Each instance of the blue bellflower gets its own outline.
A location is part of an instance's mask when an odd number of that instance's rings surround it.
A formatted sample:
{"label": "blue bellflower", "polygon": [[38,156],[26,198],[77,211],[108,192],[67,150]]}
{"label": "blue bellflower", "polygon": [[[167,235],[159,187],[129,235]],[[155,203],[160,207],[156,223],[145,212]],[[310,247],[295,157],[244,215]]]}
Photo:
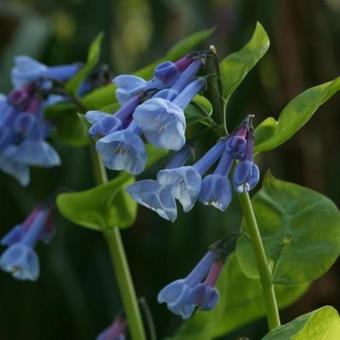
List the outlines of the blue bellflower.
{"label": "blue bellflower", "polygon": [[[142,180],[134,183],[127,187],[126,190],[136,202],[158,213],[163,218],[167,220],[174,221],[177,217],[177,209],[175,200],[171,193],[171,186],[163,186],[159,184],[157,180]],[[177,152],[167,165],[167,169],[179,167],[186,163],[192,152],[190,145],[186,144],[181,150]]]}
{"label": "blue bellflower", "polygon": [[[211,205],[220,210],[223,211],[228,207],[231,201],[232,195],[232,187],[230,181],[227,177],[232,166],[233,160],[231,153],[225,148],[222,156],[214,172],[203,179],[202,184],[199,200],[205,205]],[[228,143],[228,139],[226,143]]]}
{"label": "blue bellflower", "polygon": [[178,78],[180,74],[180,70],[185,69],[192,61],[192,59],[186,58],[185,61],[181,61],[179,67],[177,67],[176,62],[167,61],[160,64],[155,68],[153,78],[147,81],[142,78],[138,76],[130,75],[121,75],[114,78],[113,81],[117,87],[116,92],[116,97],[121,106],[133,96],[139,93],[144,92],[150,90],[160,90],[164,88],[169,88]]}
{"label": "blue bellflower", "polygon": [[214,250],[210,250],[206,254],[189,274],[189,275],[182,279],[175,280],[162,289],[159,293],[157,299],[159,303],[166,303],[169,310],[175,314],[180,316],[184,319],[188,319],[194,312],[195,308],[199,308],[203,310],[209,310],[215,307],[219,299],[219,295],[215,285],[224,262],[217,258],[217,256]]}
{"label": "blue bellflower", "polygon": [[41,78],[49,78],[61,81],[65,81],[73,77],[80,68],[80,64],[78,63],[68,65],[64,65],[49,67],[37,61],[30,57],[26,56],[17,56],[15,59],[15,65],[12,70],[12,82],[16,88],[20,88],[25,85]]}
{"label": "blue bellflower", "polygon": [[12,274],[13,277],[19,280],[26,280],[37,281],[40,272],[39,261],[38,257],[34,249],[37,242],[40,240],[48,242],[53,234],[54,230],[51,226],[50,211],[48,207],[42,207],[34,211],[23,224],[17,226],[2,239],[1,244],[9,246],[0,257],[0,265],[1,269]]}
{"label": "blue bellflower", "polygon": [[126,339],[125,335],[127,327],[127,323],[125,319],[121,316],[117,316],[114,320],[112,324],[99,334],[96,338],[96,340],[124,340]]}
{"label": "blue bellflower", "polygon": [[132,121],[126,129],[113,132],[99,139],[96,144],[96,148],[105,166],[110,169],[115,170],[124,170],[132,174],[136,175],[140,173],[144,170],[147,159],[147,156],[144,144],[140,136],[141,132],[137,125]]}
{"label": "blue bellflower", "polygon": [[157,147],[159,147],[171,150],[179,150],[185,143],[185,137],[186,123],[184,113],[185,108],[196,94],[202,89],[205,83],[205,79],[199,78],[189,84],[175,99],[171,101],[165,98],[164,93],[166,93],[167,98],[172,97],[176,90],[172,89],[168,90],[163,90],[163,94],[159,94],[155,97],[147,100],[142,104],[138,106],[133,115],[133,117],[137,125],[141,128],[146,139],[149,142]]}
{"label": "blue bellflower", "polygon": [[177,208],[175,202],[176,198],[180,202],[185,212],[190,211],[197,200],[201,191],[202,177],[221,156],[225,147],[225,139],[221,139],[217,144],[208,151],[201,159],[191,166],[184,166],[188,158],[182,156],[186,151],[186,145],[175,157],[181,160],[174,159],[165,169],[158,172],[157,176],[157,180],[147,180],[139,181],[127,187],[126,191],[139,203],[155,211],[162,217],[173,222],[177,217]]}

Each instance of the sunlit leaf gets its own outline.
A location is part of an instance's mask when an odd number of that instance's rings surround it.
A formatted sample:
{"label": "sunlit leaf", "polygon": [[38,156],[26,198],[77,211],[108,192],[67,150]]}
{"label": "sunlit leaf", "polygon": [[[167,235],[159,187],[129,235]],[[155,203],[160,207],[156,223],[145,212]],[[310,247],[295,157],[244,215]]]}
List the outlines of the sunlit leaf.
{"label": "sunlit leaf", "polygon": [[321,105],[329,99],[340,90],[340,76],[332,81],[308,89],[296,97],[290,102],[286,106],[281,112],[277,121],[272,116],[263,121],[255,130],[255,141],[256,139],[255,151],[258,152],[269,151],[279,146],[287,141],[298,131],[305,125]]}
{"label": "sunlit leaf", "polygon": [[225,100],[229,100],[230,97],[235,90],[240,84],[249,72],[266,53],[270,44],[268,36],[262,25],[258,21],[254,32],[250,40],[243,48],[236,52],[229,55],[222,60],[220,64],[221,76],[222,77],[223,93]]}
{"label": "sunlit leaf", "polygon": [[332,306],[325,306],[309,313],[302,315],[288,323],[272,331],[261,340],[334,340],[339,339],[340,333],[340,320],[338,312]]}
{"label": "sunlit leaf", "polygon": [[[271,174],[266,174],[262,189],[254,195],[252,200],[257,220],[263,240],[268,260],[273,272],[273,282],[288,285],[294,285],[313,281],[323,275],[331,266],[340,254],[340,213],[332,201],[321,194],[307,188],[291,183],[275,179]],[[257,269],[252,248],[249,242],[244,239],[240,239],[237,244],[237,255],[244,273],[250,277],[258,277]]]}

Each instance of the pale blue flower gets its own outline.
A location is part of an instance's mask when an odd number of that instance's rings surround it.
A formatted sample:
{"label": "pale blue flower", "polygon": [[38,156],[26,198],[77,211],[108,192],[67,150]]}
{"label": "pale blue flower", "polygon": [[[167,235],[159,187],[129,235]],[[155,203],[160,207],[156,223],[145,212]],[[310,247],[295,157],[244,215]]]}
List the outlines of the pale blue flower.
{"label": "pale blue flower", "polygon": [[119,316],[114,319],[114,320],[112,324],[99,334],[96,338],[96,340],[125,340],[125,336],[127,325],[126,319],[120,316]]}
{"label": "pale blue flower", "polygon": [[139,135],[140,131],[132,122],[127,129],[113,132],[98,140],[96,144],[96,148],[99,153],[104,164],[108,168],[114,170],[124,170],[132,174],[136,175],[140,173],[144,170],[147,159],[147,156],[144,144]]}
{"label": "pale blue flower", "polygon": [[236,166],[234,170],[233,179],[233,183],[235,190],[239,193],[247,192],[251,190],[258,184],[260,176],[259,169],[257,165],[251,161],[247,160],[239,162]]}
{"label": "pale blue flower", "polygon": [[28,218],[29,221],[25,221],[21,227],[23,232],[18,233],[18,226],[15,227],[15,231],[6,235],[1,244],[9,245],[0,258],[0,265],[1,269],[12,274],[14,278],[21,280],[27,280],[36,281],[39,275],[40,270],[39,265],[39,260],[34,250],[37,241],[41,239],[43,240],[47,234],[43,231],[50,228],[48,222],[50,212],[48,208],[42,208],[35,211],[37,212]]}
{"label": "pale blue flower", "polygon": [[25,85],[40,78],[46,77],[58,80],[63,81],[70,79],[80,68],[80,64],[74,64],[57,66],[49,67],[39,62],[28,56],[16,56],[15,59],[15,65],[12,70],[11,74],[13,83],[16,88],[20,88]]}
{"label": "pale blue flower", "polygon": [[169,310],[175,314],[180,316],[184,319],[188,319],[192,314],[196,307],[195,303],[191,302],[189,298],[192,294],[193,290],[202,282],[207,275],[209,271],[215,260],[215,254],[210,250],[200,261],[189,274],[188,276],[183,279],[180,279],[170,283],[159,292],[157,299],[159,303],[166,303]]}

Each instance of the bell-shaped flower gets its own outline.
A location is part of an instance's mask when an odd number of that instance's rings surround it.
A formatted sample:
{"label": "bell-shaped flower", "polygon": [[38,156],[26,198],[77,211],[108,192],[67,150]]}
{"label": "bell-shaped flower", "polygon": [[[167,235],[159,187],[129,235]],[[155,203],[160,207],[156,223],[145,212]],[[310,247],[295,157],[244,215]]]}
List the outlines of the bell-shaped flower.
{"label": "bell-shaped flower", "polygon": [[[177,217],[177,208],[175,200],[171,193],[172,186],[161,186],[157,180],[142,180],[134,183],[127,187],[126,190],[136,202],[156,212],[163,218],[173,222]],[[186,144],[181,150],[177,152],[167,165],[166,169],[175,168],[184,165],[191,155],[192,153],[192,145]]]}
{"label": "bell-shaped flower", "polygon": [[12,70],[11,74],[13,83],[16,88],[19,88],[26,84],[27,84],[40,78],[46,77],[60,81],[64,81],[70,79],[79,69],[81,65],[76,63],[77,64],[64,65],[49,67],[39,62],[28,56],[17,56],[15,59],[15,65]]}
{"label": "bell-shaped flower", "polygon": [[248,160],[244,160],[239,162],[236,166],[234,170],[233,179],[233,183],[235,190],[239,193],[247,192],[252,190],[258,183],[260,178],[260,174],[258,166],[253,162]]}
{"label": "bell-shaped flower", "polygon": [[201,90],[205,83],[205,79],[199,78],[190,83],[173,101],[157,97],[149,99],[137,107],[133,115],[133,117],[136,123],[142,130],[145,137],[149,142],[157,147],[165,148],[171,150],[179,150],[185,143],[185,137],[186,123],[184,113],[184,109],[190,102],[195,95]]}
{"label": "bell-shaped flower", "polygon": [[125,336],[127,327],[127,323],[124,317],[120,316],[117,316],[112,323],[112,324],[99,334],[96,338],[96,340],[125,340]]}
{"label": "bell-shaped flower", "polygon": [[214,261],[210,268],[209,272],[204,282],[198,284],[192,289],[187,298],[189,303],[194,305],[198,307],[199,309],[204,310],[211,310],[215,307],[219,300],[219,293],[216,287],[216,283],[222,269],[224,265],[224,259],[221,259]]}
{"label": "bell-shaped flower", "polygon": [[213,251],[208,251],[206,254],[188,275],[184,279],[180,279],[170,283],[159,292],[157,299],[159,303],[166,303],[169,310],[175,314],[180,316],[184,319],[188,319],[194,311],[196,306],[189,299],[194,289],[204,280],[208,273],[215,260],[216,256]]}
{"label": "bell-shaped flower", "polygon": [[[0,265],[1,269],[12,274],[14,278],[21,280],[29,280],[33,281],[37,280],[40,271],[39,264],[39,260],[35,252],[34,248],[38,240],[42,239],[46,236],[45,231],[50,228],[46,226],[49,219],[50,211],[48,208],[40,208],[31,216],[25,221],[21,227],[23,229],[21,235],[17,231],[18,226],[14,227],[16,231],[11,234],[7,234],[2,243],[8,244],[8,247],[0,258]],[[18,241],[14,242],[17,237]]]}
{"label": "bell-shaped flower", "polygon": [[105,166],[110,169],[115,170],[124,170],[132,174],[136,175],[140,173],[144,170],[147,159],[147,156],[144,144],[140,136],[140,129],[132,122],[126,129],[113,132],[98,140],[96,144],[96,148]]}
{"label": "bell-shaped flower", "polygon": [[225,139],[222,139],[213,147],[199,160],[191,166],[184,166],[176,168],[160,170],[157,175],[157,179],[160,185],[170,187],[171,189],[171,195],[182,204],[184,212],[190,211],[199,197],[201,191],[202,177],[213,165],[221,156],[225,147]]}
{"label": "bell-shaped flower", "polygon": [[135,201],[140,204],[158,213],[161,217],[165,219],[173,222],[177,217],[177,209],[175,200],[170,192],[171,187],[165,187],[161,185],[155,180],[142,180],[128,186],[126,190]]}
{"label": "bell-shaped flower", "polygon": [[[228,207],[231,201],[232,195],[232,187],[230,181],[227,176],[228,176],[231,166],[233,162],[233,159],[226,147],[220,160],[213,174],[208,175],[203,179],[202,184],[199,200],[205,205],[211,205],[220,210],[223,211]],[[226,143],[228,143],[228,139]]]}

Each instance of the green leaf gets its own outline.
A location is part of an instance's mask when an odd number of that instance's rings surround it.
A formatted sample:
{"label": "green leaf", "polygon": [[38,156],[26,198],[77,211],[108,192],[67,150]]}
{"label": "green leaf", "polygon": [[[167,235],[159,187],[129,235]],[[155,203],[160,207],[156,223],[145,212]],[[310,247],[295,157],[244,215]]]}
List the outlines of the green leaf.
{"label": "green leaf", "polygon": [[[257,220],[263,240],[265,249],[273,274],[273,282],[285,285],[295,285],[312,281],[323,275],[331,266],[340,254],[340,214],[333,202],[321,194],[301,186],[274,178],[271,174],[267,174],[264,179],[263,188],[255,194],[252,200]],[[240,239],[237,244],[237,255],[244,273],[251,278],[258,277],[257,269],[252,248],[249,242],[244,239]]]}
{"label": "green leaf", "polygon": [[116,86],[113,84],[109,84],[94,91],[88,94],[81,100],[84,105],[90,110],[99,109],[115,102],[116,100],[115,92]]}
{"label": "green leaf", "polygon": [[337,92],[340,90],[340,77],[338,77],[334,80],[308,89],[293,99],[282,111],[277,122],[272,116],[263,121],[255,130],[255,139],[256,143],[255,148],[255,152],[269,151],[279,146],[287,141],[300,129],[304,126],[321,105],[333,96]]}
{"label": "green leaf", "polygon": [[185,112],[186,122],[188,126],[197,123],[201,123],[205,125],[210,126],[214,125],[214,122],[211,117],[213,110],[212,106],[209,100],[203,96],[197,95],[199,96],[195,96],[194,100],[186,107]]}
{"label": "green leaf", "polygon": [[70,80],[68,82],[65,87],[66,91],[74,95],[76,94],[81,84],[87,77],[91,72],[98,62],[100,58],[100,48],[103,37],[103,33],[100,33],[92,43],[89,49],[86,63],[74,77]]}
{"label": "green leaf", "polygon": [[236,52],[229,55],[221,61],[220,66],[223,90],[223,96],[227,101],[240,84],[249,72],[265,54],[269,48],[270,42],[267,33],[259,22],[257,22],[255,30],[250,40],[243,48]]}
{"label": "green leaf", "polygon": [[[220,294],[220,300],[216,308],[211,311],[203,311],[199,312],[189,320],[184,322],[182,326],[172,340],[209,340],[226,334],[248,323],[261,317],[265,314],[265,308],[263,304],[263,294],[259,280],[255,279],[249,279],[242,273],[236,256],[233,253],[229,258],[223,271],[218,281],[218,287]],[[307,289],[309,285],[301,285],[294,287],[290,287],[276,286],[279,307],[283,308],[291,304],[299,298]]]}
{"label": "green leaf", "polygon": [[88,134],[88,124],[83,116],[83,115],[73,112],[69,112],[68,116],[61,116],[56,125],[56,133],[59,140],[68,145],[78,147],[88,145],[90,141]]}
{"label": "green leaf", "polygon": [[63,193],[57,196],[57,207],[63,216],[72,222],[81,226],[95,230],[108,230],[116,227],[123,228],[131,226],[134,222],[136,217],[137,205],[135,201],[125,192],[125,188],[134,182],[134,177],[125,173],[122,173],[114,179],[104,184],[89,190],[72,193]]}
{"label": "green leaf", "polygon": [[272,331],[261,339],[264,340],[334,340],[339,339],[340,333],[340,320],[338,312],[332,306],[325,306],[309,313],[302,315],[288,323]]}

